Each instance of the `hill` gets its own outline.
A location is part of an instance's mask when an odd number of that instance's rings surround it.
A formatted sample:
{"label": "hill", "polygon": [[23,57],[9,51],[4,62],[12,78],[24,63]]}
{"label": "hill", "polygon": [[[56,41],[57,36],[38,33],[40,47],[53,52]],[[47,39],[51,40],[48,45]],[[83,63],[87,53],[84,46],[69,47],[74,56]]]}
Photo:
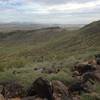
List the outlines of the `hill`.
{"label": "hill", "polygon": [[[21,30],[9,32],[1,32],[0,34],[0,38],[1,44],[0,42],[1,47],[1,51],[9,50],[9,46],[12,52],[10,53],[16,53],[17,48],[19,52],[17,53],[22,54],[27,55],[27,54],[40,56],[40,54],[46,55],[48,56],[52,54],[52,55],[54,54],[58,56],[62,56],[62,54],[65,55],[64,57],[73,55],[73,53],[77,54],[78,53],[82,54],[83,52],[85,53],[90,51],[96,52],[94,51],[98,52],[100,47],[100,41],[99,43],[100,37],[100,21],[96,21],[96,22],[91,23],[83,27],[78,30],[70,30],[70,31],[63,29],[59,27],[53,27],[45,28],[30,30]],[[49,55],[46,54],[49,52]],[[4,50],[2,49],[7,48]],[[23,46],[23,50],[22,48]]]}
{"label": "hill", "polygon": [[[35,80],[38,76],[44,76],[49,78],[50,79],[58,79],[67,82],[71,81],[71,77],[69,77],[70,73],[69,69],[74,63],[78,61],[82,61],[91,58],[93,58],[94,54],[99,53],[100,53],[100,31],[99,29],[100,25],[100,21],[97,21],[83,27],[78,30],[69,30],[63,29],[59,27],[53,27],[37,29],[29,30],[20,30],[9,32],[0,32],[0,79],[2,80],[11,79],[15,78],[19,80],[24,84],[26,85],[29,83],[31,83],[31,81],[34,77]],[[55,67],[61,66],[63,67],[59,73],[50,75],[40,73],[40,71],[36,72],[35,73],[34,68],[49,67],[51,68],[52,66]],[[13,72],[17,74],[13,75]],[[27,82],[24,80],[28,80]],[[29,78],[30,76],[30,80]]]}
{"label": "hill", "polygon": [[53,27],[45,28],[30,30],[21,30],[9,32],[1,32],[0,35],[0,46],[1,46],[0,50],[2,51],[0,54],[4,53],[6,55],[7,53],[13,55],[11,54],[17,55],[32,56],[33,59],[35,55],[36,56],[45,56],[47,59],[49,56],[51,60],[54,56],[55,55],[57,59],[60,59],[79,54],[79,56],[87,53],[90,52],[89,55],[99,52],[100,46],[99,47],[100,43],[99,41],[100,39],[100,21],[96,21],[96,22],[91,23],[83,27],[78,30],[66,30],[59,27]]}
{"label": "hill", "polygon": [[100,48],[100,40],[99,42],[100,38],[100,21],[96,21],[96,22],[91,23],[87,25],[79,30],[79,38],[81,38],[83,44],[86,45],[87,45],[88,50],[90,47],[92,51],[94,49],[95,52],[96,48],[99,52]]}
{"label": "hill", "polygon": [[100,47],[100,40],[99,42],[100,38],[100,21],[96,21],[96,22],[91,23],[83,27],[78,30],[69,32],[70,35],[71,33],[71,37],[70,38],[68,37],[67,39],[68,34],[64,34],[66,35],[61,39],[60,38],[57,42],[57,40],[52,44],[50,45],[53,45],[53,49],[54,47],[57,48],[61,47],[60,50],[63,50],[69,52],[67,51],[72,52],[74,51],[78,52],[85,51],[85,52],[89,50],[99,51]]}
{"label": "hill", "polygon": [[84,33],[84,34],[89,33],[87,34],[92,33],[96,33],[100,32],[100,21],[97,21],[93,22],[85,26],[80,29],[81,33],[85,32]]}
{"label": "hill", "polygon": [[26,30],[31,30],[45,28],[51,26],[49,25],[40,24],[34,23],[18,23],[14,22],[12,23],[0,23],[0,32],[9,32],[19,30],[23,30],[21,31],[25,30],[28,31]]}
{"label": "hill", "polygon": [[85,25],[83,24],[63,24],[65,25],[61,24],[48,24],[34,23],[18,23],[15,22],[11,23],[0,23],[0,32],[9,32],[18,30],[23,31],[27,30],[26,31],[30,30],[34,30],[38,29],[36,30],[44,28],[53,27],[59,26],[59,27],[68,29],[69,30],[74,30],[78,29],[83,26]]}
{"label": "hill", "polygon": [[57,35],[63,30],[59,28],[61,27],[48,27],[50,28],[45,28],[30,30],[19,30],[8,32],[1,32],[0,35],[0,41],[4,41],[5,42],[6,40],[6,43],[13,42],[11,43],[18,42],[18,43],[21,42],[19,43],[26,42],[30,42],[28,43],[33,42],[34,45],[34,42],[42,42],[47,40],[53,36]]}

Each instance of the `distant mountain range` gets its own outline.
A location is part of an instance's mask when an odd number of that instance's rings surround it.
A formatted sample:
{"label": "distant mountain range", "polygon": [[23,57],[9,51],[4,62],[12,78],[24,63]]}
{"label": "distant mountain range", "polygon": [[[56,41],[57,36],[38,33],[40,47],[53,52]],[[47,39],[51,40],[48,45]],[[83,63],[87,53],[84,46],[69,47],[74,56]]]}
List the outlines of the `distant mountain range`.
{"label": "distant mountain range", "polygon": [[64,28],[66,28],[71,30],[72,29],[76,29],[81,27],[85,25],[81,24],[41,24],[27,23],[1,23],[0,26],[0,31],[8,31],[21,30],[31,30],[43,28],[49,27],[53,27],[58,26]]}

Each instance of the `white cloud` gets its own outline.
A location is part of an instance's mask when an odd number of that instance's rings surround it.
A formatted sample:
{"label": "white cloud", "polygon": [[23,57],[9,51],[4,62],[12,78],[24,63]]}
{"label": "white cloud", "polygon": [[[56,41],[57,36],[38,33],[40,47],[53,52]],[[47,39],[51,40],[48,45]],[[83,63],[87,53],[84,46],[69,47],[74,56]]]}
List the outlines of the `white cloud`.
{"label": "white cloud", "polygon": [[17,9],[22,10],[26,13],[26,12],[29,13],[43,13],[44,15],[44,13],[48,14],[57,13],[65,13],[65,14],[69,13],[73,13],[77,12],[75,13],[81,12],[85,12],[83,13],[88,12],[88,14],[90,10],[90,13],[92,9],[94,12],[94,9],[98,8],[99,10],[100,6],[99,8],[100,4],[100,0],[96,0],[94,1],[87,2],[83,3],[69,3],[57,5],[44,5],[46,6],[39,4],[38,5],[35,1],[35,3],[33,2],[29,2],[29,3],[22,6]]}
{"label": "white cloud", "polygon": [[81,3],[70,3],[59,5],[55,5],[50,7],[46,7],[49,9],[47,10],[51,10],[64,11],[72,10],[85,9],[92,9],[99,5],[100,5],[100,1],[93,1],[95,2],[91,1],[93,2]]}
{"label": "white cloud", "polygon": [[[23,22],[27,21],[32,22],[37,21],[35,22],[52,23],[83,23],[90,22],[92,20],[96,20],[100,18],[100,0],[82,0],[58,0],[58,3],[57,0],[52,0],[54,1],[48,0],[16,0],[10,0],[6,1],[2,0],[1,2],[0,0],[0,21],[23,21]],[[42,1],[45,3],[40,3],[40,1]],[[51,3],[51,4],[48,3],[52,2]],[[76,1],[78,2],[75,2]]]}

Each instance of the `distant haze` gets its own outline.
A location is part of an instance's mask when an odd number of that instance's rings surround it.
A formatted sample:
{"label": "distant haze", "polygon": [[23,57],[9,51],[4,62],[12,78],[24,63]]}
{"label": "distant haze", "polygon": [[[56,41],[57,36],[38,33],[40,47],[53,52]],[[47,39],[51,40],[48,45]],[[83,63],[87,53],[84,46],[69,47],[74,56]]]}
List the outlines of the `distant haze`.
{"label": "distant haze", "polygon": [[100,20],[100,0],[0,0],[0,23],[9,23],[13,22],[24,23],[22,22],[29,23],[34,23],[57,24],[85,24],[89,23],[93,21]]}

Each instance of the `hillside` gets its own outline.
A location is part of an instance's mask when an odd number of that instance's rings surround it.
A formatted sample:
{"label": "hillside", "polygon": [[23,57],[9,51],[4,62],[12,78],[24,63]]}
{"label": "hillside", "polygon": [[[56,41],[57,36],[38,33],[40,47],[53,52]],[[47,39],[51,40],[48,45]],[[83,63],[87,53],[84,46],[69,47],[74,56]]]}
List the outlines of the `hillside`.
{"label": "hillside", "polygon": [[79,34],[81,37],[82,38],[83,38],[86,43],[90,48],[90,46],[93,47],[99,47],[100,43],[99,39],[100,41],[100,21],[96,21],[96,22],[91,23],[87,25],[79,30]]}
{"label": "hillside", "polygon": [[19,23],[13,22],[11,23],[0,23],[0,32],[9,32],[19,30],[23,30],[21,31],[25,30],[28,31],[26,30],[31,30],[45,28],[50,26],[48,25],[41,24],[33,23]]}
{"label": "hillside", "polygon": [[96,21],[94,22],[93,22],[87,25],[80,29],[81,33],[87,34],[86,33],[88,34],[90,33],[94,34],[92,33],[96,33],[100,32],[100,21]]}
{"label": "hillside", "polygon": [[[39,52],[45,54],[47,54],[47,52],[50,52],[50,56],[52,52],[52,54],[58,53],[56,54],[58,55],[60,51],[60,53],[64,53],[69,54],[66,52],[81,52],[79,53],[87,52],[89,50],[93,51],[94,50],[98,51],[100,47],[99,48],[100,42],[99,43],[100,38],[100,21],[96,21],[96,22],[91,23],[83,27],[78,30],[67,31],[67,30],[62,29],[59,27],[54,27],[44,28],[32,30],[22,30],[10,32],[1,32],[0,35],[0,41],[1,41],[0,45],[4,47],[8,47],[7,50],[10,46],[12,48],[16,48],[21,49],[21,53],[23,53],[23,52],[27,54],[27,53],[34,54],[32,55],[37,54],[37,56]],[[23,47],[23,50],[20,48]],[[3,49],[2,47],[1,50]],[[25,51],[24,49],[25,47]]]}
{"label": "hillside", "polygon": [[56,38],[56,40],[49,42],[47,46],[50,48],[53,48],[51,49],[56,50],[56,52],[58,51],[60,53],[64,52],[64,55],[66,55],[66,54],[70,56],[73,56],[71,55],[76,54],[77,56],[77,54],[81,55],[88,54],[88,56],[96,53],[99,52],[100,48],[100,27],[99,29],[100,25],[100,21],[96,21],[98,22],[94,22],[87,25],[82,28],[81,28],[78,30],[71,31],[69,32],[65,32],[65,33],[62,37]]}
{"label": "hillside", "polygon": [[[25,55],[32,56],[30,55],[41,56],[39,55],[45,56],[48,58],[47,56],[52,56],[56,55],[59,58],[64,58],[68,56],[72,56],[73,54],[73,52],[76,56],[78,52],[79,55],[91,51],[90,54],[91,56],[91,53],[99,52],[100,46],[100,27],[100,21],[96,21],[96,22],[91,23],[83,27],[78,30],[74,30],[68,31],[59,27],[53,27],[45,28],[30,30],[21,30],[9,32],[1,32],[0,35],[0,44],[1,46],[0,50],[2,51],[0,54],[5,53],[3,54],[7,54],[7,51],[10,56],[10,54],[19,55]],[[10,52],[11,51],[13,52]],[[63,55],[65,56],[62,56]]]}
{"label": "hillside", "polygon": [[10,32],[1,32],[0,35],[0,41],[7,43],[13,42],[11,43],[20,43],[18,42],[23,43],[28,42],[29,43],[33,43],[33,45],[38,42],[45,42],[51,38],[51,37],[59,35],[61,33],[62,29],[59,28],[61,27],[52,27],[54,28],[50,27],[51,28],[44,28],[40,29],[28,30],[27,31],[25,30],[20,31],[22,30],[18,30]]}
{"label": "hillside", "polygon": [[[1,74],[0,72],[1,77],[0,78],[1,80],[8,79],[16,78],[26,85],[26,84],[31,82],[31,78],[35,78],[38,76],[45,75],[50,78],[48,79],[57,78],[63,80],[67,82],[72,79],[70,77],[66,79],[66,76],[69,76],[69,67],[77,61],[81,61],[85,60],[89,58],[93,58],[94,54],[99,53],[100,53],[100,31],[99,29],[100,25],[100,21],[96,21],[98,22],[94,22],[78,30],[72,30],[68,31],[68,30],[60,28],[61,27],[54,27],[44,28],[32,30],[20,30],[9,32],[1,32],[0,35],[0,68]],[[39,72],[35,72],[33,71],[34,67],[49,67],[53,66],[57,67],[61,65],[63,68],[60,73],[51,75],[52,76],[48,76],[48,74],[42,74]],[[16,76],[13,76],[12,72],[15,71],[17,71]],[[25,83],[25,79],[26,81],[28,79],[29,81]],[[30,78],[30,79],[28,78],[29,76]]]}
{"label": "hillside", "polygon": [[89,49],[90,47],[92,51],[94,49],[95,52],[96,48],[99,52],[100,48],[100,40],[99,42],[100,38],[100,21],[96,21],[96,22],[91,23],[87,25],[79,30],[79,37],[77,37],[82,39],[82,43],[80,44],[87,45],[85,46]]}

